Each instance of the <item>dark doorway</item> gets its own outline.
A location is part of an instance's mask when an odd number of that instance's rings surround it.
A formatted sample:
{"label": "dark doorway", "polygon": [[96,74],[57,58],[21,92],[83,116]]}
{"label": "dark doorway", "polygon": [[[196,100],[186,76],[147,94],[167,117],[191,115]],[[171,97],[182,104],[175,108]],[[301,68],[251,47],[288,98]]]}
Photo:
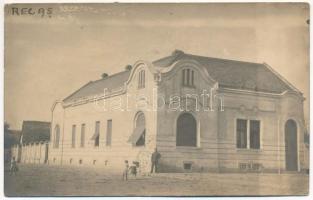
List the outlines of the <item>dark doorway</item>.
{"label": "dark doorway", "polygon": [[45,144],[45,156],[44,163],[47,163],[48,161],[48,156],[49,148],[49,144]]}
{"label": "dark doorway", "polygon": [[285,125],[285,153],[286,159],[285,157],[286,165],[286,170],[291,171],[296,171],[298,170],[298,166],[297,143],[297,125],[295,121],[293,120],[288,120]]}
{"label": "dark doorway", "polygon": [[188,113],[182,113],[177,120],[177,126],[176,141],[176,145],[179,146],[197,146],[197,123],[195,119],[192,114]]}
{"label": "dark doorway", "polygon": [[21,161],[22,149],[22,145],[19,144],[18,146],[18,150],[17,161],[19,164]]}

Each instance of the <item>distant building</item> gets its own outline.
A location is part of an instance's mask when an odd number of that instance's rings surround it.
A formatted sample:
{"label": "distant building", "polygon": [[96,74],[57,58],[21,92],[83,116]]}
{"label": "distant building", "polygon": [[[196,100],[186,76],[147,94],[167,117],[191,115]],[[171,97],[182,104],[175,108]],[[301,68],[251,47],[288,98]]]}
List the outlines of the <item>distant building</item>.
{"label": "distant building", "polygon": [[67,165],[92,165],[114,169],[122,168],[124,160],[138,161],[142,172],[148,171],[150,167],[150,156],[156,146],[162,156],[160,162],[160,171],[164,172],[203,171],[213,171],[217,172],[228,171],[299,171],[303,168],[304,156],[303,152],[304,124],[303,104],[304,98],[301,92],[266,64],[254,63],[206,57],[188,54],[181,51],[176,51],[171,55],[153,62],[139,61],[127,70],[88,83],[63,100],[55,103],[52,108],[51,137],[49,163]]}
{"label": "distant building", "polygon": [[4,129],[4,161],[5,163],[10,162],[11,157],[12,153],[12,147],[18,145],[20,140],[21,135],[21,131],[17,130]]}
{"label": "distant building", "polygon": [[15,145],[12,151],[18,162],[27,163],[46,163],[48,160],[48,145],[50,138],[50,122],[34,121],[24,121],[22,127],[21,135],[19,143]]}

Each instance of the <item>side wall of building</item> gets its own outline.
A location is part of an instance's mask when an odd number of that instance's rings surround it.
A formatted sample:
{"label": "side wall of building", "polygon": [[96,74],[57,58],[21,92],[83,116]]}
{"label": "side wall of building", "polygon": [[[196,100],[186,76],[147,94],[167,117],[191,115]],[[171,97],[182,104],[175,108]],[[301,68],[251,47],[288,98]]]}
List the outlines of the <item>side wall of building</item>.
{"label": "side wall of building", "polygon": [[[153,101],[154,96],[153,91],[154,83],[153,76],[144,64],[133,69],[134,71],[130,80],[123,88],[119,88],[115,91],[106,91],[108,96],[103,98],[78,105],[67,106],[63,107],[62,105],[56,106],[53,112],[52,129],[58,124],[61,128],[61,135],[60,144],[58,148],[53,147],[54,132],[51,133],[51,142],[49,159],[50,163],[77,166],[86,166],[103,167],[112,170],[116,170],[121,171],[124,167],[124,161],[128,159],[130,166],[134,160],[139,162],[141,171],[148,171],[150,167],[150,159],[151,153],[155,147],[156,127],[156,112],[153,111]],[[136,147],[129,140],[135,128],[135,118],[139,111],[144,113],[146,126],[145,146]],[[138,89],[138,72],[145,69],[145,76],[146,82],[144,88]],[[99,145],[95,146],[96,122],[99,122]],[[85,135],[84,146],[81,145],[81,128],[83,123],[85,126]],[[111,137],[108,136],[108,121],[110,120],[112,124],[111,131]],[[74,145],[72,143],[73,125],[76,126]]]}

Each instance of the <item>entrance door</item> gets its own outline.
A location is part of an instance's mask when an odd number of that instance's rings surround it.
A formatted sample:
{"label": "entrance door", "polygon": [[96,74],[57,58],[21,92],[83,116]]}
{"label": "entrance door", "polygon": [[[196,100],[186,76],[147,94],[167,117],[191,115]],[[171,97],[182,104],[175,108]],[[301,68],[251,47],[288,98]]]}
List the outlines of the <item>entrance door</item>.
{"label": "entrance door", "polygon": [[295,121],[293,120],[288,120],[285,125],[285,153],[286,159],[285,157],[286,165],[286,170],[291,171],[296,171],[298,170],[298,166],[297,143],[297,125]]}

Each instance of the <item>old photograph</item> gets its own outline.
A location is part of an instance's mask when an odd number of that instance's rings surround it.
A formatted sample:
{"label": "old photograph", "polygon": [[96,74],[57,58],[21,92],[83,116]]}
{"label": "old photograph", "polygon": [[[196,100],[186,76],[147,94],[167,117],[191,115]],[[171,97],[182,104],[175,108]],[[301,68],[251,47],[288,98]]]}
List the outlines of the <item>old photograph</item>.
{"label": "old photograph", "polygon": [[109,3],[33,4],[6,4],[4,11],[4,193],[7,197],[108,196],[280,196],[298,195],[304,196],[309,194],[309,104],[310,99],[309,84],[309,45],[310,7],[308,3],[133,3]]}

